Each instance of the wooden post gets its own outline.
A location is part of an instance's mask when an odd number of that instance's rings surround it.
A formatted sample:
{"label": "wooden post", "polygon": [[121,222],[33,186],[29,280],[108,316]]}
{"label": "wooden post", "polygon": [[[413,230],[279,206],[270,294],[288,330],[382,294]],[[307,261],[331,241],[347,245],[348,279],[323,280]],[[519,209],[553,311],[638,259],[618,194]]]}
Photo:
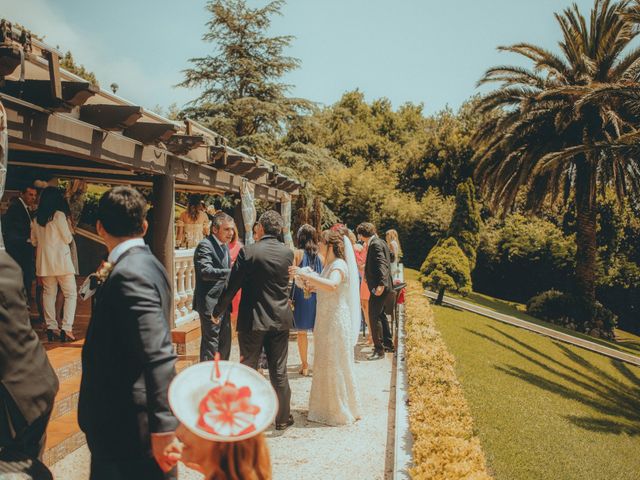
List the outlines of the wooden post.
{"label": "wooden post", "polygon": [[[153,208],[151,250],[164,266],[168,274],[170,283],[172,290],[172,300],[175,294],[174,290],[174,279],[175,275],[174,266],[175,244],[175,235],[174,231],[175,225],[175,180],[173,176],[167,175],[159,175],[153,177]],[[174,309],[172,305],[171,311],[170,328],[175,327]]]}

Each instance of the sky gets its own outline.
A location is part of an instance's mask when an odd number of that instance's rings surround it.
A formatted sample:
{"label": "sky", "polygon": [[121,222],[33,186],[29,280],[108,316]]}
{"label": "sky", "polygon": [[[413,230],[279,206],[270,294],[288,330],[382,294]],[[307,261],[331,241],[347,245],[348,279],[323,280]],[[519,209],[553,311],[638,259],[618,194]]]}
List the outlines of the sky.
{"label": "sky", "polygon": [[[291,95],[306,98],[325,106],[336,102],[344,92],[359,88],[369,101],[386,96],[396,108],[406,102],[422,103],[426,113],[433,113],[448,106],[455,109],[477,92],[476,82],[489,67],[502,64],[522,64],[516,56],[495,51],[497,46],[526,41],[556,50],[560,32],[553,14],[572,4],[567,0],[288,0],[280,17],[274,17],[271,34],[296,36],[286,53],[301,60],[301,67],[283,79],[292,86]],[[188,58],[206,55],[212,46],[202,41],[209,15],[205,8],[206,0],[0,0],[0,17],[23,24],[50,44],[64,51],[71,50],[77,62],[94,72],[103,88],[114,82],[119,85],[118,95],[147,108],[166,107],[175,102],[180,107],[197,97],[198,91],[175,87],[182,79],[182,71],[189,66]],[[575,0],[586,15],[593,4],[593,0]],[[266,0],[247,0],[251,6],[264,6]]]}

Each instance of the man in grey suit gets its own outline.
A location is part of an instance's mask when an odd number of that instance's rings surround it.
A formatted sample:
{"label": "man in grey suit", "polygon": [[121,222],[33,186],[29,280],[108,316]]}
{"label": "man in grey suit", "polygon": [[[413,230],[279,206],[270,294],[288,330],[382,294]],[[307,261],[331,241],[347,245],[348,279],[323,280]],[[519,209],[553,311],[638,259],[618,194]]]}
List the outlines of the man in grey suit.
{"label": "man in grey suit", "polygon": [[212,312],[214,318],[220,317],[226,310],[238,290],[242,288],[237,327],[242,363],[256,369],[262,348],[264,346],[268,363],[270,380],[278,396],[279,408],[276,418],[276,429],[284,430],[293,424],[293,418],[290,414],[290,404],[291,392],[287,375],[288,337],[293,321],[293,313],[289,303],[289,276],[288,269],[293,263],[293,251],[277,239],[283,228],[283,219],[276,211],[267,211],[260,218],[257,226],[258,242],[244,247],[240,252],[232,270],[229,280]]}
{"label": "man in grey suit", "polygon": [[5,251],[0,249],[0,450],[5,449],[34,458],[40,458],[44,447],[45,433],[52,410],[55,396],[58,390],[58,379],[39,340],[30,323],[21,269]]}
{"label": "man in grey suit", "polygon": [[212,360],[218,351],[223,360],[228,360],[231,352],[231,335],[230,312],[227,308],[218,318],[212,317],[213,309],[217,304],[231,270],[231,260],[228,245],[234,234],[234,219],[222,211],[212,216],[211,233],[198,244],[194,254],[194,261],[196,277],[196,284],[193,301],[194,308],[199,314],[201,325],[201,336],[200,361]]}

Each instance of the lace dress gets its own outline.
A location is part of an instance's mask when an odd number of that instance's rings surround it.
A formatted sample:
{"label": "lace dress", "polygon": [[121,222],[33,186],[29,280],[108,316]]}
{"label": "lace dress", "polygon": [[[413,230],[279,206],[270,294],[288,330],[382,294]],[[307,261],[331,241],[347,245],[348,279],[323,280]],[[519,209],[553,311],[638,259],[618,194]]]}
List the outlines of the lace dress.
{"label": "lace dress", "polygon": [[328,278],[334,269],[343,272],[343,280],[335,291],[318,290],[317,295],[317,312],[313,337],[314,349],[313,377],[309,403],[309,420],[333,426],[346,425],[354,422],[361,417],[359,397],[354,370],[354,352],[351,343],[352,336],[351,329],[350,311],[347,300],[348,292],[347,263],[339,258],[323,269],[322,276]]}

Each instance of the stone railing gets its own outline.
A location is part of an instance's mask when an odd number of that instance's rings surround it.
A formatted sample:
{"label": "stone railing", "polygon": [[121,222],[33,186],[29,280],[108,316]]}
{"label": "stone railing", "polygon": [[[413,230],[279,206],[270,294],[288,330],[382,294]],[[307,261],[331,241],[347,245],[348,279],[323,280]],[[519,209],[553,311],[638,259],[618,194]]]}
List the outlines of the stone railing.
{"label": "stone railing", "polygon": [[198,319],[198,314],[194,311],[192,306],[195,284],[194,249],[177,249],[174,255],[174,270],[175,274],[174,281],[174,294],[175,322],[176,326]]}

